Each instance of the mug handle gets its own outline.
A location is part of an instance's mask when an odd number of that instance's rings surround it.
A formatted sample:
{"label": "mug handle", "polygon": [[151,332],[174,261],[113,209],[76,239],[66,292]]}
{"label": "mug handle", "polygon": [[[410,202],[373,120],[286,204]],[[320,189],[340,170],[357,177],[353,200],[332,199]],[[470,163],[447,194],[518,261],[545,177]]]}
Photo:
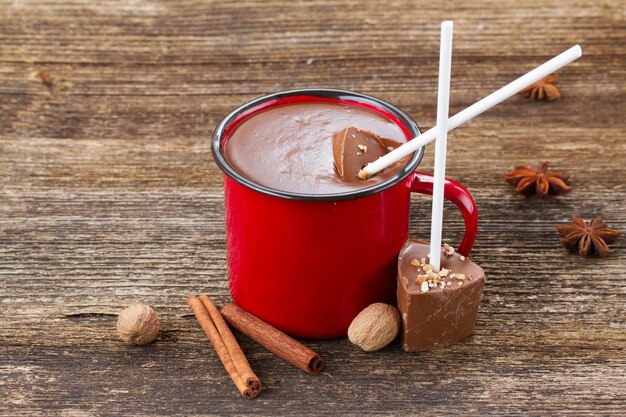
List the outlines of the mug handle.
{"label": "mug handle", "polygon": [[[444,185],[444,198],[455,204],[460,210],[463,216],[465,224],[465,232],[463,240],[457,250],[462,255],[469,256],[476,239],[478,223],[478,217],[477,208],[473,199],[467,189],[460,184],[452,180],[446,178]],[[433,191],[434,179],[432,175],[419,172],[413,172],[410,185],[411,192],[433,195]]]}

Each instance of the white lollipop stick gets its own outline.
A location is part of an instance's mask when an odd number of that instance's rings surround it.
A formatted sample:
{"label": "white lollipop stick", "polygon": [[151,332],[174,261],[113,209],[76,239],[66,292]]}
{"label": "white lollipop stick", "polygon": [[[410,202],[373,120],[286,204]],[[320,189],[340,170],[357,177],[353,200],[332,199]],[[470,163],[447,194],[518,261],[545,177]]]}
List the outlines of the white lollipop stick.
{"label": "white lollipop stick", "polygon": [[[580,45],[576,45],[491,94],[455,115],[448,120],[448,131],[452,130],[480,114],[514,95],[520,91],[575,60],[583,54]],[[359,177],[364,179],[378,172],[408,155],[435,139],[437,129],[434,127],[429,130],[364,167],[359,173]]]}
{"label": "white lollipop stick", "polygon": [[437,116],[434,170],[434,181],[432,203],[431,232],[430,245],[430,259],[429,263],[433,266],[434,272],[438,273],[440,269],[441,245],[442,236],[443,202],[446,157],[448,122],[452,46],[453,26],[453,21],[444,21],[441,26],[440,54],[439,67]]}

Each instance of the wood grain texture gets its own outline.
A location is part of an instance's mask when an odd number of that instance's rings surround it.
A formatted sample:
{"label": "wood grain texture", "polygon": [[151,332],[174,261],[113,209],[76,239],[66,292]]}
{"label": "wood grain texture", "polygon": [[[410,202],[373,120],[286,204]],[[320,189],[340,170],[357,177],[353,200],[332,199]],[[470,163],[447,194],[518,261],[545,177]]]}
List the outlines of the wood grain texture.
{"label": "wood grain texture", "polygon": [[[0,416],[188,415],[258,414],[263,415],[623,415],[626,408],[626,239],[617,240],[609,259],[582,259],[561,249],[554,225],[576,215],[601,215],[611,226],[626,232],[626,158],[624,104],[626,93],[626,28],[623,2],[610,0],[448,1],[222,1],[0,1]],[[206,292],[220,305],[230,300],[226,279],[222,179],[210,155],[209,137],[217,122],[232,108],[261,94],[298,87],[324,86],[357,90],[386,99],[406,110],[425,128],[435,121],[439,21],[455,19],[451,114],[575,43],[581,43],[585,57],[559,72],[563,100],[540,104],[517,96],[449,135],[448,175],[467,185],[478,203],[481,224],[473,259],[485,269],[488,280],[474,336],[447,349],[418,354],[404,354],[397,343],[375,354],[365,354],[345,340],[306,343],[324,357],[327,369],[319,376],[307,376],[241,335],[240,341],[265,390],[254,402],[243,402],[185,303],[187,294]],[[501,175],[520,162],[538,164],[545,160],[572,176],[573,193],[545,200],[520,198],[503,180]],[[156,344],[130,348],[116,339],[115,315],[133,301],[154,305],[164,327]],[[412,236],[428,236],[429,198],[416,196],[412,210]],[[451,206],[446,208],[445,241],[458,245],[463,221]],[[432,172],[431,148],[421,168]]]}

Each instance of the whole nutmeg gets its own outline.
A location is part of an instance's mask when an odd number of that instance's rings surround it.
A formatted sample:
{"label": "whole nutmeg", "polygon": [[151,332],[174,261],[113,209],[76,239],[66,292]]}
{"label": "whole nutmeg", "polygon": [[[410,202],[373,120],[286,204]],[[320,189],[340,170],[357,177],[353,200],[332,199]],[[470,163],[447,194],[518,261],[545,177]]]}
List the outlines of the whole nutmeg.
{"label": "whole nutmeg", "polygon": [[390,305],[382,303],[375,303],[362,310],[353,320],[348,329],[348,338],[354,344],[360,347],[365,351],[370,352],[379,350],[386,346],[396,338],[400,328],[400,315],[397,309]]}
{"label": "whole nutmeg", "polygon": [[142,345],[152,342],[157,336],[159,329],[159,321],[156,313],[149,305],[138,303],[130,306],[120,313],[117,322],[117,329],[121,339],[130,344],[137,345]]}

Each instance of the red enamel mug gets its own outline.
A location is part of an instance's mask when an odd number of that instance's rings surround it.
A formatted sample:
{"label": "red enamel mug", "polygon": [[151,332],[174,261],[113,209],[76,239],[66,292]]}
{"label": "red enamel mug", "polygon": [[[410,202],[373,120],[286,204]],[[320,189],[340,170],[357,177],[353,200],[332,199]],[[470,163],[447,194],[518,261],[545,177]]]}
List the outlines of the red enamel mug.
{"label": "red enamel mug", "polygon": [[[424,149],[418,149],[403,169],[388,180],[369,187],[348,192],[316,195],[285,192],[263,186],[241,175],[229,163],[225,153],[225,145],[233,128],[252,114],[273,106],[306,101],[331,101],[365,107],[384,115],[402,128],[408,139],[420,134],[417,124],[404,112],[384,101],[364,94],[332,89],[301,89],[268,95],[249,102],[234,110],[219,123],[213,135],[212,150],[215,161],[225,174],[224,183],[229,288],[235,303],[267,322],[292,336],[313,339],[344,337],[350,323],[362,309],[375,302],[383,302],[395,305],[397,255],[408,237],[410,192],[432,194],[432,176],[414,171],[423,157]],[[465,236],[457,252],[468,256],[474,243],[477,230],[477,210],[472,197],[464,187],[451,180],[446,180],[444,196],[461,209],[465,224]]]}

